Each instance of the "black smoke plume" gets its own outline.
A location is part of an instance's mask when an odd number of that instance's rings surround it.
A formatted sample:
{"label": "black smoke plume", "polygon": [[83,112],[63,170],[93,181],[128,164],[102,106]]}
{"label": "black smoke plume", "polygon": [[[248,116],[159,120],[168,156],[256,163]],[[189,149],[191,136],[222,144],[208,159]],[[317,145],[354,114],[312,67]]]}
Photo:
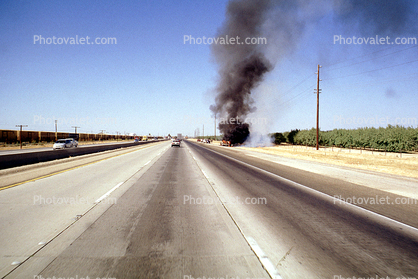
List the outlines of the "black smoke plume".
{"label": "black smoke plume", "polygon": [[231,44],[216,44],[212,46],[212,51],[220,67],[219,73],[220,79],[217,89],[218,94],[215,101],[215,105],[211,106],[211,110],[217,115],[221,117],[219,128],[225,139],[231,141],[231,143],[243,143],[247,138],[249,134],[249,124],[240,122],[239,119],[244,120],[247,115],[255,109],[252,105],[253,101],[250,95],[253,88],[261,82],[264,74],[272,69],[272,65],[265,57],[259,45],[255,44],[242,44],[246,38],[253,38],[262,37],[261,31],[261,27],[265,19],[265,15],[270,5],[270,1],[263,0],[241,1],[236,0],[229,3],[227,10],[227,19],[225,24],[218,34],[218,38],[235,38],[237,43]]}
{"label": "black smoke plume", "polygon": [[[296,0],[230,0],[227,7],[226,18],[224,23],[217,33],[218,39],[239,38],[240,43],[217,43],[211,45],[211,50],[216,62],[219,66],[219,80],[216,88],[217,94],[214,105],[210,106],[211,111],[220,119],[219,128],[225,140],[229,140],[233,143],[242,143],[248,138],[250,125],[244,121],[248,114],[256,110],[251,94],[252,90],[263,81],[264,75],[273,69],[275,63],[283,56],[289,54],[298,47],[298,43],[305,30],[314,30],[316,25],[322,18],[332,15],[335,25],[341,27],[340,31],[350,32],[354,35],[361,34],[367,36],[395,36],[416,34],[418,17],[416,13],[417,4],[415,0],[328,0],[318,1]],[[261,38],[267,38],[267,45],[261,44],[243,44],[245,38]],[[319,61],[313,64],[313,69]],[[328,44],[332,43],[331,37]],[[308,24],[312,28],[306,28]]]}

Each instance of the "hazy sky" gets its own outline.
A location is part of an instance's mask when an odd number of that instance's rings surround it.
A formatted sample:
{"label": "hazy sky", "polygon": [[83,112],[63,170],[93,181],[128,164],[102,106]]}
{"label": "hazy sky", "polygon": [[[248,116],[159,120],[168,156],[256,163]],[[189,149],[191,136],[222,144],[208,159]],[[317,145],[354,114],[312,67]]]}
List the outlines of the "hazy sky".
{"label": "hazy sky", "polygon": [[[162,135],[181,133],[192,136],[198,127],[201,134],[204,126],[205,135],[214,133],[214,118],[209,108],[214,102],[219,68],[212,54],[210,44],[198,44],[200,38],[214,38],[224,22],[227,0],[160,1],[0,1],[0,129],[16,129],[16,124],[27,124],[27,130],[54,131],[54,121],[58,120],[58,131],[72,132],[77,125],[79,132],[98,133],[101,129],[110,132]],[[293,129],[308,129],[316,126],[316,65],[321,64],[320,126],[323,131],[336,128],[377,127],[389,124],[418,127],[418,44],[412,41],[408,44],[392,44],[397,37],[418,37],[416,21],[412,22],[414,28],[393,30],[389,33],[377,29],[364,30],[356,27],[355,19],[347,17],[336,22],[335,11],[326,9],[319,17],[311,15],[309,7],[303,6],[296,13],[307,20],[302,26],[288,26],[285,13],[272,13],[270,32],[266,33],[268,52],[277,58],[274,69],[266,75],[263,83],[251,93],[258,111],[251,116],[255,125],[262,125],[270,132],[287,131]],[[386,44],[359,44],[334,42],[336,38],[354,38],[384,38]],[[297,33],[291,44],[280,36],[284,31],[291,35]],[[197,39],[195,43],[184,42],[186,35]]]}

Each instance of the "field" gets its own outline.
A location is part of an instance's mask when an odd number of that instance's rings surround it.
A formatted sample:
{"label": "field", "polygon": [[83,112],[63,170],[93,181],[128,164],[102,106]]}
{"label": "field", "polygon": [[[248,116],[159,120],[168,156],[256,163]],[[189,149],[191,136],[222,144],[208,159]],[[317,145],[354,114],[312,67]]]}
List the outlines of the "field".
{"label": "field", "polygon": [[418,155],[416,154],[373,152],[369,151],[338,148],[321,148],[317,150],[311,147],[286,145],[277,145],[270,147],[238,147],[242,149],[254,151],[286,157],[320,162],[337,165],[357,168],[410,177],[418,178]]}

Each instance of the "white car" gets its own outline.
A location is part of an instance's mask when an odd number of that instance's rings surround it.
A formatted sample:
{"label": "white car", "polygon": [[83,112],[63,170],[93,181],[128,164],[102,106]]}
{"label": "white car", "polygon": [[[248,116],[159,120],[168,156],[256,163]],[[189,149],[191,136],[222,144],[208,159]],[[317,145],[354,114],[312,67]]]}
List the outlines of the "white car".
{"label": "white car", "polygon": [[78,146],[78,142],[75,140],[71,138],[66,138],[68,139],[60,139],[55,142],[53,146],[54,151],[55,150],[58,149],[62,149],[76,147]]}
{"label": "white car", "polygon": [[180,147],[180,140],[176,139],[174,139],[173,141],[172,139],[171,147],[176,146]]}

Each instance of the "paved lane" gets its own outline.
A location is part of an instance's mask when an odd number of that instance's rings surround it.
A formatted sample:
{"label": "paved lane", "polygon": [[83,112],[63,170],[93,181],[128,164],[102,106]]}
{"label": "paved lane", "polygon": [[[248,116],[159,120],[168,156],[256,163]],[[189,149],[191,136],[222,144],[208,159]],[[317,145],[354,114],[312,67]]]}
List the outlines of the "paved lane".
{"label": "paved lane", "polygon": [[[166,142],[147,147],[140,147],[118,152],[127,152],[124,155],[102,159],[96,162],[91,162],[77,167],[77,163],[84,162],[87,158],[69,162],[74,166],[67,170],[61,170],[51,176],[36,180],[27,182],[17,186],[0,191],[0,225],[0,235],[0,278],[16,267],[12,263],[25,261],[45,244],[54,238],[97,205],[100,198],[110,190],[123,192],[129,185],[128,180],[135,175],[140,176],[169,146]],[[42,173],[49,169],[59,168],[59,164],[40,168],[29,171],[32,176],[37,178],[37,173]],[[118,200],[104,199],[101,206],[108,207]],[[13,174],[12,179],[18,179],[18,174]],[[101,157],[93,156],[96,160]]]}
{"label": "paved lane", "polygon": [[[189,142],[187,145],[211,183],[216,192],[224,202],[226,207],[245,235],[254,238],[259,244],[283,278],[336,278],[333,276],[351,277],[366,277],[374,276],[394,278],[405,276],[416,277],[418,273],[418,243],[417,230],[399,226],[360,209],[354,209],[347,205],[334,204],[332,199],[274,175],[213,152],[204,145]],[[332,185],[332,181],[324,177],[324,183]],[[338,187],[340,181],[334,179],[334,186]],[[250,164],[252,159],[246,159]],[[299,172],[302,177],[305,173]],[[321,181],[316,177],[315,181]]]}
{"label": "paved lane", "polygon": [[[45,187],[45,193],[54,194],[55,187],[63,195],[80,194],[79,189],[93,188],[94,198],[111,188],[120,180],[123,173],[133,173],[122,185],[108,196],[117,198],[117,203],[110,204],[100,203],[86,212],[74,223],[55,237],[11,273],[8,278],[60,277],[121,278],[255,278],[348,278],[370,277],[377,278],[418,277],[418,238],[417,229],[382,217],[360,208],[336,203],[328,196],[312,189],[330,188],[362,193],[367,190],[363,187],[326,177],[263,162],[253,157],[242,157],[241,161],[218,153],[219,149],[184,141],[181,148],[171,148],[168,143],[163,143],[148,155],[154,158],[135,163],[142,156],[124,155],[113,163],[81,172],[77,183],[64,189],[52,186],[62,184],[69,179],[65,175],[47,178],[38,187],[16,188],[27,191]],[[73,216],[77,211],[57,210],[57,215],[51,214],[51,207],[43,216],[52,224],[59,224],[59,216]],[[397,217],[411,212],[401,207],[393,207]],[[301,182],[306,182],[309,188],[279,176],[277,172]],[[408,216],[404,219],[414,224],[417,217]],[[9,234],[8,239],[15,240],[20,236],[17,231],[15,236]],[[21,201],[24,207],[25,196],[23,191]],[[387,205],[383,210],[390,211],[391,207]],[[234,149],[223,149],[230,153]]]}
{"label": "paved lane", "polygon": [[[203,277],[268,278],[268,275],[233,221],[219,202],[208,205],[184,202],[190,196],[207,196],[215,200],[217,197],[186,148],[170,148],[118,199],[117,203],[109,207],[104,214],[90,225],[87,230],[68,246],[44,269],[38,273],[45,278],[55,276],[68,277],[81,276],[113,278],[174,278]],[[33,258],[51,257],[51,252],[46,247]],[[30,269],[22,273],[18,270],[11,276],[35,275]]]}

